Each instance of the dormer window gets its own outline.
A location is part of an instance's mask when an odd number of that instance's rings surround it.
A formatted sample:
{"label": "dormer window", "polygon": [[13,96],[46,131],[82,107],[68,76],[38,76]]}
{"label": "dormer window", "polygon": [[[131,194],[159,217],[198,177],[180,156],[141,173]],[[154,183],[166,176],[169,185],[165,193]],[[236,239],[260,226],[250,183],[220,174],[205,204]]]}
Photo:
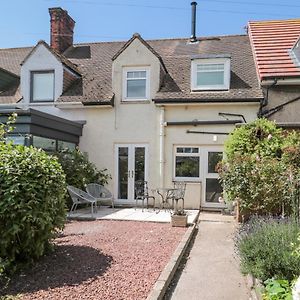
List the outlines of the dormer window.
{"label": "dormer window", "polygon": [[149,85],[150,87],[149,79],[149,75],[150,71],[149,68],[143,67],[137,67],[133,68],[124,68],[123,71],[123,100],[126,101],[130,101],[149,100]]}
{"label": "dormer window", "polygon": [[47,102],[54,101],[54,71],[32,71],[31,74],[31,102]]}
{"label": "dormer window", "polygon": [[209,58],[207,59],[196,59],[192,60],[192,66],[191,71],[192,69],[191,78],[192,80],[191,85],[193,91],[202,90],[228,90],[230,82],[230,58],[215,58],[213,59]]}

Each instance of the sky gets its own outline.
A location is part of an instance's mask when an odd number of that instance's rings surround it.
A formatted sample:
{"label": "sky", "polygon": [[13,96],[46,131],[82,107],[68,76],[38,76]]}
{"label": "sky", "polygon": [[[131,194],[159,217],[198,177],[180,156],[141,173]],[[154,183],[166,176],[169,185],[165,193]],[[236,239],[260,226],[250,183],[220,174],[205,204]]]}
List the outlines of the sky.
{"label": "sky", "polygon": [[[67,10],[71,16],[76,22],[74,34],[74,43],[128,40],[136,32],[140,33],[144,39],[151,39],[185,37],[189,37],[191,33],[191,1],[183,0],[1,0],[0,21],[0,48],[22,47],[35,45],[40,40],[44,40],[49,43],[50,20],[48,11],[49,7],[61,7]],[[209,36],[235,34],[244,34],[248,20],[270,20],[300,18],[300,0],[198,0],[197,11],[197,36]]]}

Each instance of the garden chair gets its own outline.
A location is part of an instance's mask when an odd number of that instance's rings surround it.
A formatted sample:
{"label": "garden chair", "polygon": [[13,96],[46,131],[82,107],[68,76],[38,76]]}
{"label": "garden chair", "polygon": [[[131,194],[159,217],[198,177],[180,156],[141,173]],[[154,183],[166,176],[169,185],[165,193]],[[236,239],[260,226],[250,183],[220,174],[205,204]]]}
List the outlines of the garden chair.
{"label": "garden chair", "polygon": [[140,180],[135,182],[135,194],[136,208],[137,206],[138,201],[142,201],[142,212],[144,209],[144,203],[146,199],[146,207],[148,210],[149,199],[153,199],[153,206],[155,211],[155,197],[150,195],[149,196],[148,182],[146,181]]}
{"label": "garden chair", "polygon": [[88,194],[95,198],[97,202],[103,202],[108,201],[110,202],[113,209],[114,209],[114,202],[113,197],[111,192],[103,186],[99,184],[95,183],[91,183],[86,186],[86,190]]}
{"label": "garden chair", "polygon": [[70,213],[75,211],[77,208],[78,204],[91,204],[91,212],[93,218],[94,209],[94,205],[95,206],[95,210],[97,210],[96,201],[98,200],[94,198],[94,197],[83,191],[75,187],[71,186],[67,186],[67,189],[70,195],[73,202],[73,204],[71,208]]}
{"label": "garden chair", "polygon": [[[182,203],[182,210],[184,210],[184,200],[186,188],[186,182],[174,182],[174,192],[172,196],[173,196],[172,201],[172,205],[175,210],[178,210],[178,203],[181,199]],[[175,201],[175,205],[174,207],[174,203]]]}

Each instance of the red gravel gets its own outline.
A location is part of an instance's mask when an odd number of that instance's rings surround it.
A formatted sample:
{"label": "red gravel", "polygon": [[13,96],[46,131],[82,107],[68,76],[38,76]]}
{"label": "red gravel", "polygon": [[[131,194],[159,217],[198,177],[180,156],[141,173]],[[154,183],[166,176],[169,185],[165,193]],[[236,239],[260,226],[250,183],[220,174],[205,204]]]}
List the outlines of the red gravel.
{"label": "red gravel", "polygon": [[172,228],[170,224],[124,221],[104,221],[72,222],[67,224],[62,237],[56,239],[56,251],[40,261],[31,269],[14,277],[5,293],[15,295],[21,293],[20,299],[69,299],[108,299],[113,300],[124,299],[145,299],[156,281],[185,232],[186,228]]}

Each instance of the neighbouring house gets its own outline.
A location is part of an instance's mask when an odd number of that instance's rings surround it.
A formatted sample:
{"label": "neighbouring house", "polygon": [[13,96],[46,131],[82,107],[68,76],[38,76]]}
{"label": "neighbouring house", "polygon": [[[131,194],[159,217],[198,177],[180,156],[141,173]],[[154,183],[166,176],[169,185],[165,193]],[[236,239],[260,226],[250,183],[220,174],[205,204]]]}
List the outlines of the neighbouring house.
{"label": "neighbouring house", "polygon": [[19,112],[17,126],[23,129],[10,137],[23,144],[23,136],[27,135],[27,144],[38,145],[49,150],[77,144],[99,168],[107,168],[113,177],[108,186],[113,192],[117,204],[129,205],[134,203],[134,189],[136,180],[148,180],[150,188],[170,187],[173,181],[185,181],[187,185],[185,203],[187,208],[219,209],[222,205],[218,200],[222,193],[215,166],[222,157],[224,140],[237,124],[251,121],[257,118],[257,114],[264,97],[257,78],[255,64],[248,35],[234,35],[197,38],[194,30],[191,38],[144,40],[138,33],[126,42],[108,42],[73,44],[74,20],[62,8],[50,8],[51,28],[50,46],[42,40],[33,47],[26,48],[0,49],[0,106],[3,117],[13,110]]}
{"label": "neighbouring house", "polygon": [[293,129],[300,128],[300,120],[299,116],[300,104],[300,19],[293,19],[291,20],[265,21],[249,22],[248,26],[249,36],[256,65],[257,73],[261,86],[265,96],[260,109],[260,115],[276,121],[280,126]]}

